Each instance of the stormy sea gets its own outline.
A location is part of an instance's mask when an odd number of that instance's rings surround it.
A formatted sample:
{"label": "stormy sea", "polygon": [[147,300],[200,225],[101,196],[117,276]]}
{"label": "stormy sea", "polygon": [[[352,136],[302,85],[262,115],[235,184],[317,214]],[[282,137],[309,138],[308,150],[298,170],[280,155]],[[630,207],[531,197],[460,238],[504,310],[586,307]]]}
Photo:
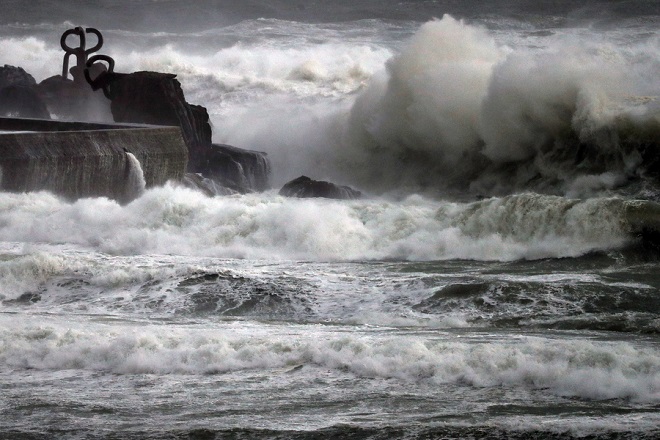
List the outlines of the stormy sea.
{"label": "stormy sea", "polygon": [[[529,439],[656,439],[660,437],[660,7],[658,0],[605,1],[297,0],[98,0],[2,0],[0,7],[0,63],[22,67],[39,81],[62,72],[61,33],[76,26],[99,28],[106,40],[102,51],[116,59],[116,72],[153,71],[176,73],[188,101],[208,108],[215,142],[268,153],[272,168],[270,191],[212,197],[174,183],[144,190],[127,205],[105,198],[65,200],[47,192],[0,193],[0,438],[5,439]],[[361,190],[361,199],[288,198],[277,194],[282,185],[301,174]]]}

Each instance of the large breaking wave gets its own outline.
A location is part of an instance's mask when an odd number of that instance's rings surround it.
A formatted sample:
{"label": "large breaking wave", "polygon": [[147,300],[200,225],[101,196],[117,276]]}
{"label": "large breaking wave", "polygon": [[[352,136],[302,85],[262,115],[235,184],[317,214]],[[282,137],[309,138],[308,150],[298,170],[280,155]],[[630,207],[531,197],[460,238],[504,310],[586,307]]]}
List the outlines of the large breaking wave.
{"label": "large breaking wave", "polygon": [[543,49],[499,46],[488,33],[447,16],[441,20],[424,24],[402,53],[388,62],[387,75],[380,83],[376,80],[358,100],[352,111],[350,128],[366,155],[365,163],[377,163],[379,168],[359,166],[367,171],[360,178],[364,185],[377,180],[383,186],[410,184],[414,187],[454,186],[478,194],[500,194],[529,189],[579,196],[622,186],[646,173],[657,173],[658,143],[660,136],[660,117],[659,84],[653,72],[660,68],[657,37],[638,46],[616,47],[610,43],[564,37],[551,40]]}

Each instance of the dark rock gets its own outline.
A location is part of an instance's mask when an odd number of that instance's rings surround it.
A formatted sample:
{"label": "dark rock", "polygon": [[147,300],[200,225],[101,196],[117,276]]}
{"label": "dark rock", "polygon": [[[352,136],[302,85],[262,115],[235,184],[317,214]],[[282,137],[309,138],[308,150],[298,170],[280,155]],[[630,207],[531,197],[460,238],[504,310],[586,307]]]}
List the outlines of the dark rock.
{"label": "dark rock", "polygon": [[[99,76],[112,100],[111,109],[115,121],[161,125],[171,125],[180,127],[189,152],[189,173],[199,173],[202,177],[213,181],[204,183],[208,190],[216,194],[238,192],[242,193],[266,190],[269,186],[270,165],[265,153],[240,149],[232,146],[212,144],[212,132],[206,108],[186,102],[181,86],[175,75],[155,72],[136,72],[129,74],[121,74],[112,72]],[[220,190],[221,186],[230,191]]]}
{"label": "dark rock", "polygon": [[8,65],[4,65],[4,67],[0,67],[0,89],[11,85],[20,86],[31,87],[36,85],[36,80],[22,68]]}
{"label": "dark rock", "polygon": [[210,152],[209,145],[212,141],[212,131],[209,119],[209,115],[207,109],[202,106],[190,104],[190,108],[192,112],[192,129],[196,134],[195,139],[199,139],[199,143],[195,143],[191,152],[191,156],[198,160],[190,166],[200,171],[201,171],[201,166],[205,163],[204,156]]}
{"label": "dark rock", "polygon": [[184,140],[189,149],[190,157],[189,170],[195,173],[199,158],[203,156],[211,142],[211,132],[208,113],[203,107],[191,105],[187,103],[179,82],[174,74],[141,71],[128,74],[122,74],[112,73],[111,79],[108,83],[109,94],[112,100],[111,107],[113,117],[116,122],[127,122],[160,125],[172,125],[181,127]]}
{"label": "dark rock", "polygon": [[38,94],[34,89],[36,85],[35,79],[22,68],[8,65],[4,65],[0,70],[0,116],[31,118],[42,118],[49,119],[50,115],[45,104]]}
{"label": "dark rock", "polygon": [[361,192],[353,189],[347,186],[341,186],[325,181],[316,181],[306,176],[302,176],[289,182],[283,186],[279,193],[282,196],[303,198],[318,197],[336,199],[357,199],[361,197]]}
{"label": "dark rock", "polygon": [[213,179],[223,186],[240,193],[267,190],[269,186],[270,165],[266,153],[240,149],[229,145],[211,144],[199,166],[199,171],[203,176]]}
{"label": "dark rock", "polygon": [[31,87],[20,85],[10,85],[0,89],[0,116],[9,117],[34,118],[50,119],[50,114],[45,104],[37,92]]}

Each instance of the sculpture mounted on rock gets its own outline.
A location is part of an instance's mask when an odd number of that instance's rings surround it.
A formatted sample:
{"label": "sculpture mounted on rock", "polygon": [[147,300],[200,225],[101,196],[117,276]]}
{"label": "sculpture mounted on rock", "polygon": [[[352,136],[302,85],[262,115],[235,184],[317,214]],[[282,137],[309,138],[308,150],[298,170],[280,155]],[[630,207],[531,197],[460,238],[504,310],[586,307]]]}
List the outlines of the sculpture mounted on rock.
{"label": "sculpture mounted on rock", "polygon": [[[62,67],[61,73],[45,79],[34,88],[47,107],[50,114],[58,120],[97,122],[112,122],[108,100],[99,93],[94,93],[86,84],[84,73],[88,58],[93,53],[98,51],[104,45],[103,37],[97,29],[89,28],[75,27],[64,32],[60,39],[60,45],[65,52]],[[92,47],[88,47],[90,33],[97,40]],[[69,68],[72,56],[76,57],[74,66]],[[77,36],[78,42],[74,41]]]}
{"label": "sculpture mounted on rock", "polygon": [[[101,90],[110,103],[110,109],[114,121],[158,125],[179,126],[189,153],[188,171],[212,180],[218,185],[232,192],[243,193],[269,189],[270,164],[265,153],[240,149],[232,146],[212,143],[212,131],[207,110],[202,106],[190,104],[186,100],[180,83],[176,78],[176,74],[144,71],[129,73],[114,72],[115,60],[108,55],[98,54],[87,59],[83,73],[84,78],[94,91]],[[190,182],[201,180],[190,178]]]}
{"label": "sculpture mounted on rock", "polygon": [[[116,80],[117,76],[122,74],[114,74],[114,67],[115,63],[112,57],[100,54],[94,56],[87,60],[84,71],[84,78],[94,91],[102,89],[104,95],[110,100],[112,100],[109,87],[112,82]],[[104,61],[108,63],[108,67],[107,68],[97,61]]]}

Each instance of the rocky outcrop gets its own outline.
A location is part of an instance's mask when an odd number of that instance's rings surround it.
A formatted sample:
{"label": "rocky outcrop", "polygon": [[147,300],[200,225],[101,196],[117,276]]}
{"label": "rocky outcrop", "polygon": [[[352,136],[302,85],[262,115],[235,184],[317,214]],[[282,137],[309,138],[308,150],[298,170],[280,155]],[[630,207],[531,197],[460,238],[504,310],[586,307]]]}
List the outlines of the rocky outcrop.
{"label": "rocky outcrop", "polygon": [[64,78],[60,75],[56,75],[45,80],[38,84],[34,78],[22,68],[8,65],[4,65],[0,70],[0,116],[50,119],[54,114],[58,120],[112,122],[108,101],[99,93],[94,93],[85,82],[81,84]]}
{"label": "rocky outcrop", "polygon": [[0,89],[0,116],[9,117],[35,118],[50,119],[50,114],[44,102],[36,91],[31,87],[19,85],[11,85]]}
{"label": "rocky outcrop", "polygon": [[194,172],[196,167],[196,160],[204,155],[205,151],[211,143],[211,130],[208,113],[203,107],[191,105],[187,103],[179,82],[174,74],[141,71],[128,74],[122,74],[112,73],[112,78],[108,86],[111,103],[111,109],[113,117],[116,122],[126,122],[177,126],[181,128],[184,140],[189,150],[191,160],[189,169]]}
{"label": "rocky outcrop", "polygon": [[59,75],[55,75],[44,80],[34,88],[46,105],[51,116],[59,120],[89,122],[112,122],[113,120],[108,101],[101,92],[94,92],[86,84],[80,85]]}
{"label": "rocky outcrop", "polygon": [[[212,144],[212,132],[207,111],[204,107],[190,104],[186,101],[180,84],[175,75],[155,72],[136,72],[129,74],[108,73],[101,80],[106,84],[107,94],[112,99],[111,108],[115,122],[128,122],[158,125],[174,125],[180,127],[189,152],[188,172],[200,174],[203,178],[211,179],[221,186],[240,193],[266,190],[269,186],[270,165],[265,153],[240,149],[227,145]],[[216,184],[213,192],[218,193]]]}
{"label": "rocky outcrop", "polygon": [[3,67],[0,67],[0,89],[11,85],[20,86],[31,87],[36,85],[36,81],[33,76],[28,73],[22,68],[8,65],[4,65]]}
{"label": "rocky outcrop", "polygon": [[316,181],[304,175],[289,182],[283,186],[279,193],[280,195],[289,197],[308,198],[315,197],[337,199],[357,199],[361,197],[361,192],[346,186],[341,186],[325,181]]}
{"label": "rocky outcrop", "polygon": [[236,192],[245,193],[247,189],[253,191],[263,191],[269,188],[270,165],[266,153],[240,149],[229,145],[211,144],[203,157],[202,162],[198,164],[198,169],[201,174],[218,182],[222,185]]}
{"label": "rocky outcrop", "polygon": [[0,116],[9,117],[40,118],[50,119],[50,114],[43,100],[35,90],[36,82],[34,78],[23,69],[19,67],[4,65],[0,70]]}

